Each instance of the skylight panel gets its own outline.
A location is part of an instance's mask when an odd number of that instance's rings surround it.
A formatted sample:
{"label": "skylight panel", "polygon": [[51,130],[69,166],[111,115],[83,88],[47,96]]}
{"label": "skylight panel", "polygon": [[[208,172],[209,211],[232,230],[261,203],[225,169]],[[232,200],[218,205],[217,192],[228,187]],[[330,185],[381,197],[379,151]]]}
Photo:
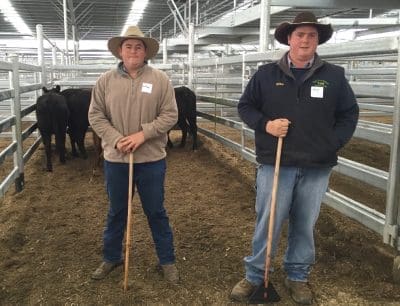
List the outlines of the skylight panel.
{"label": "skylight panel", "polygon": [[148,0],[135,0],[132,4],[132,6],[122,31],[121,32],[121,36],[125,32],[128,27],[129,26],[133,25],[137,25],[142,18],[143,17],[143,13],[146,8],[148,4]]}
{"label": "skylight panel", "polygon": [[19,33],[24,34],[28,34],[32,35],[31,31],[8,0],[1,0],[0,3],[0,10],[3,15],[4,15],[4,19],[12,24]]}

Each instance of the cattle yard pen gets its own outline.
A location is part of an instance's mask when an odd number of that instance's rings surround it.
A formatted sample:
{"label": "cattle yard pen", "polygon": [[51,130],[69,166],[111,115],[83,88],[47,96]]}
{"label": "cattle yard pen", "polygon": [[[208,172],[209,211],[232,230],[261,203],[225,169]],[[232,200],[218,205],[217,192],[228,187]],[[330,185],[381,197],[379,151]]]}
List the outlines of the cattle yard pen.
{"label": "cattle yard pen", "polygon": [[[326,192],[324,202],[345,215],[354,219],[382,236],[385,243],[400,251],[399,227],[400,223],[400,169],[399,165],[400,81],[400,65],[399,38],[382,38],[373,40],[348,42],[338,45],[327,45],[319,47],[318,52],[321,57],[346,68],[346,72],[359,104],[362,118],[359,122],[355,133],[355,137],[376,143],[390,146],[390,164],[387,171],[382,170],[341,157],[334,171],[380,189],[386,192],[386,204],[385,213],[380,212],[335,191],[331,189]],[[197,95],[197,105],[199,120],[199,131],[238,152],[246,159],[255,163],[254,144],[254,133],[239,120],[236,108],[238,100],[248,81],[259,65],[279,59],[283,53],[282,49],[259,53],[251,53],[168,64],[149,63],[168,72],[174,85],[190,85]],[[40,137],[36,132],[36,122],[32,123],[26,130],[22,131],[22,121],[35,110],[35,102],[41,86],[58,84],[67,87],[91,87],[100,73],[112,67],[109,63],[82,63],[74,65],[57,65],[53,50],[52,62],[46,61],[44,56],[43,35],[39,35],[38,65],[19,63],[17,57],[11,57],[9,61],[0,62],[1,79],[0,100],[0,136],[12,137],[11,144],[0,152],[0,165],[4,162],[7,156],[13,155],[13,169],[0,184],[0,198],[4,195],[14,181],[17,191],[21,191],[24,183],[24,166],[40,142]],[[217,132],[217,126],[229,127],[239,135],[233,139]],[[33,143],[24,153],[22,144],[29,137],[33,137]],[[385,118],[387,122],[376,122],[366,119],[377,116]],[[8,100],[10,105],[5,106]]]}

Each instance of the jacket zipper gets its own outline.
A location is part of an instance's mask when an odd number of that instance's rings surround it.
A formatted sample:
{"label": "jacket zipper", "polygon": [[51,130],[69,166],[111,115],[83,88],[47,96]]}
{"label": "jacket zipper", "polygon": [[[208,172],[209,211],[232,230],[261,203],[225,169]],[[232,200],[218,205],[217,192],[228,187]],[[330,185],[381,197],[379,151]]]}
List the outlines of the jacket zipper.
{"label": "jacket zipper", "polygon": [[299,105],[300,101],[300,86],[297,86],[297,102]]}

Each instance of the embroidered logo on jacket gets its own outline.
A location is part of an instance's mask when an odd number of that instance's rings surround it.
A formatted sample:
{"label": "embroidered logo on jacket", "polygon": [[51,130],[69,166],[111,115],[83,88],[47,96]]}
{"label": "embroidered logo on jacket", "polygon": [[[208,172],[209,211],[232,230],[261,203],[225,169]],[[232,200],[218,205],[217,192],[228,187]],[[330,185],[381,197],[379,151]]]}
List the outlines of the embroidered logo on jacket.
{"label": "embroidered logo on jacket", "polygon": [[285,84],[281,82],[276,82],[275,85],[278,86],[284,86]]}
{"label": "embroidered logo on jacket", "polygon": [[329,84],[329,82],[325,80],[321,80],[317,79],[319,80],[315,80],[312,82],[312,86],[319,87],[327,88]]}

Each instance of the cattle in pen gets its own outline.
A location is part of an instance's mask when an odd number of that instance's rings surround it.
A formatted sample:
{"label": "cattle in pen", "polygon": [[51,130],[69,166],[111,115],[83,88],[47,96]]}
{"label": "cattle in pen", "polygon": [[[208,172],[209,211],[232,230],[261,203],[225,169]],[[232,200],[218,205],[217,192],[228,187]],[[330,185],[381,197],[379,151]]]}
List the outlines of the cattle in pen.
{"label": "cattle in pen", "polygon": [[[91,89],[69,88],[61,91],[61,95],[65,97],[70,114],[68,121],[68,127],[67,132],[69,135],[71,146],[73,156],[78,157],[80,152],[81,157],[85,159],[88,157],[86,149],[84,144],[85,136],[89,126],[88,116],[88,112],[90,103],[91,95]],[[79,154],[77,148],[77,146],[79,150]]]}
{"label": "cattle in pen", "polygon": [[56,148],[59,155],[59,159],[61,163],[65,163],[66,159],[65,148],[65,142],[69,113],[68,107],[65,98],[60,93],[60,86],[56,86],[55,88],[49,90],[45,87],[42,88],[43,94],[37,99],[36,106],[37,125],[45,148],[46,162],[46,170],[51,171],[53,170],[51,158],[51,141],[52,135],[55,135]]}
{"label": "cattle in pen", "polygon": [[[180,147],[185,147],[188,131],[192,137],[193,141],[193,150],[197,150],[197,124],[196,101],[196,95],[192,90],[184,86],[174,88],[175,93],[175,97],[178,109],[178,119],[177,126],[182,132],[182,136],[180,144]],[[172,148],[173,146],[168,133],[168,147]]]}

